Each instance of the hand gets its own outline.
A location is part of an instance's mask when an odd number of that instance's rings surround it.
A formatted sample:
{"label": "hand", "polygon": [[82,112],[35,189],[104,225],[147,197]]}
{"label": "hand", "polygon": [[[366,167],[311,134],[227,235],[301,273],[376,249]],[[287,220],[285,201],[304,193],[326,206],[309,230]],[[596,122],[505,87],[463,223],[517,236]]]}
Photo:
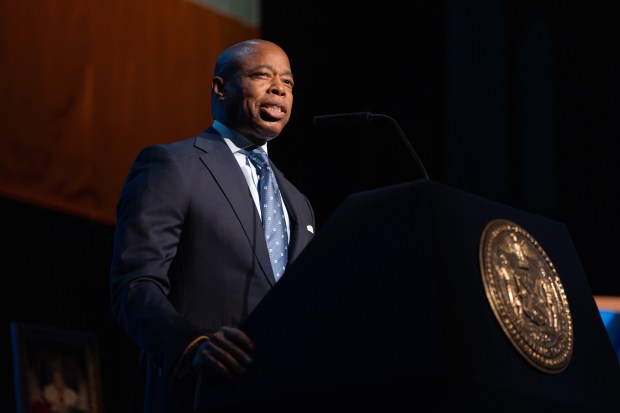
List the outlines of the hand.
{"label": "hand", "polygon": [[248,336],[242,331],[236,328],[230,327],[222,327],[207,340],[200,344],[192,362],[192,365],[195,370],[202,371],[209,369],[218,373],[227,378],[231,379],[245,375],[253,362],[251,355],[255,348],[254,344]]}

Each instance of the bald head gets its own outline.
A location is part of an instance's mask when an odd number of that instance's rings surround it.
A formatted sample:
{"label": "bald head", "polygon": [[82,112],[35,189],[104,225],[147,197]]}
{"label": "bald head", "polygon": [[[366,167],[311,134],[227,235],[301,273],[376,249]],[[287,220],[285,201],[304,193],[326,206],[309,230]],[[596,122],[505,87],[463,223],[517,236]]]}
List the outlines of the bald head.
{"label": "bald head", "polygon": [[276,44],[262,39],[253,39],[251,40],[247,40],[233,45],[223,50],[217,59],[214,72],[214,76],[220,76],[227,77],[231,70],[234,70],[234,67],[238,65],[238,60],[246,58],[249,54],[256,53],[256,50],[266,45],[277,48],[280,48]]}

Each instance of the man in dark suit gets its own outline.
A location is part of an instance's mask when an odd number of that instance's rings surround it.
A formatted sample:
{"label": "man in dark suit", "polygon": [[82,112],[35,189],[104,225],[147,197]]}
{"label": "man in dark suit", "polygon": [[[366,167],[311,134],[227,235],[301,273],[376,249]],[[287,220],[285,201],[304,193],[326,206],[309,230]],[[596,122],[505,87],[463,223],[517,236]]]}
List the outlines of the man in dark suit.
{"label": "man in dark suit", "polygon": [[[122,327],[141,349],[145,362],[144,412],[192,412],[194,388],[198,374],[209,374],[232,380],[245,374],[253,361],[254,344],[239,326],[276,282],[263,230],[257,185],[257,168],[248,158],[248,151],[256,147],[267,148],[267,142],[278,136],[290,119],[293,102],[293,77],[287,55],[277,44],[263,40],[248,40],[225,49],[217,60],[212,84],[211,103],[214,122],[205,132],[184,141],[147,147],[138,155],[126,180],[118,203],[110,286],[113,313]],[[288,231],[288,266],[313,238],[315,221],[311,203],[272,164],[284,207],[284,222]]]}

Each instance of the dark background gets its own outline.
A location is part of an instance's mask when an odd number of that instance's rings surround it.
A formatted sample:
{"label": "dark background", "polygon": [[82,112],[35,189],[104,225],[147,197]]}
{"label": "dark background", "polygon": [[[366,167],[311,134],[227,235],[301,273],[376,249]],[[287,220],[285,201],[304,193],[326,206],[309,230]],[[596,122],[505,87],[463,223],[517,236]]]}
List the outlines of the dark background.
{"label": "dark background", "polygon": [[[333,1],[291,2],[265,1],[263,7],[264,37],[280,44],[289,54],[296,80],[293,119],[283,134],[269,146],[272,158],[308,196],[315,206],[319,227],[349,193],[420,178],[420,172],[390,123],[378,122],[344,128],[318,129],[311,124],[314,115],[366,111],[390,116],[398,122],[423,162],[432,180],[562,222],[568,227],[594,295],[620,295],[620,283],[615,259],[620,246],[618,219],[619,194],[618,141],[620,134],[620,27],[620,5],[605,1],[450,1],[378,2],[372,7],[352,3],[347,7]],[[127,406],[137,363],[137,350],[116,324],[110,313],[107,282],[113,227],[5,199],[0,200],[4,245],[3,249],[5,308],[3,348],[10,349],[9,321],[49,325],[94,332],[99,341],[105,412],[122,412]],[[11,353],[2,351],[3,381],[2,411],[15,411]]]}

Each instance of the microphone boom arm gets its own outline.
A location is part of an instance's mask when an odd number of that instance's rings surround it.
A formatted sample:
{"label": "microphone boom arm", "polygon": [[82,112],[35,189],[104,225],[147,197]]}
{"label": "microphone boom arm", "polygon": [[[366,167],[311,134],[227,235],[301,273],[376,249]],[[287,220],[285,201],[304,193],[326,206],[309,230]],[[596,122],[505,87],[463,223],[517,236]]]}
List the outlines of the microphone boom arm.
{"label": "microphone boom arm", "polygon": [[429,177],[422,162],[400,126],[396,120],[389,116],[381,114],[374,114],[370,112],[355,112],[349,113],[327,115],[315,116],[313,120],[314,126],[320,126],[324,127],[331,126],[338,126],[365,123],[375,120],[388,120],[395,128],[403,142],[406,146],[412,157],[422,172],[425,179],[429,182]]}
{"label": "microphone boom arm", "polygon": [[394,126],[397,131],[399,136],[409,151],[412,157],[422,172],[425,179],[428,181],[430,180],[427,172],[421,160],[398,123],[395,119],[387,115],[379,114],[375,114],[369,113],[368,115],[370,121],[375,120],[385,120],[389,122]]}

